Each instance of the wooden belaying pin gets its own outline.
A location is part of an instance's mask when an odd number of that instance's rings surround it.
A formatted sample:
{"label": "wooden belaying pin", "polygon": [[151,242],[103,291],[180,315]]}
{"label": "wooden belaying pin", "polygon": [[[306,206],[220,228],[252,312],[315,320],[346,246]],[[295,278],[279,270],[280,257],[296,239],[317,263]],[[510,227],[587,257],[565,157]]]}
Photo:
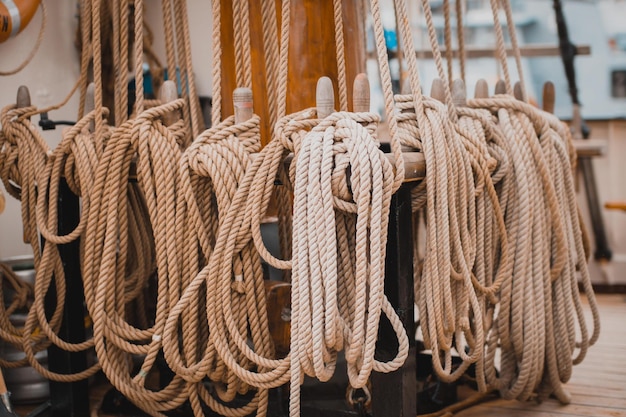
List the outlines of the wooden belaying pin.
{"label": "wooden belaying pin", "polygon": [[[16,107],[18,108],[31,107],[31,98],[30,93],[28,87],[23,85],[18,88],[16,99]],[[25,230],[24,228],[23,239],[23,243],[29,244],[30,242]],[[30,117],[27,119],[30,120]]]}
{"label": "wooden belaying pin", "polygon": [[353,112],[370,112],[370,86],[369,81],[366,74],[360,72],[355,78],[353,86]]}
{"label": "wooden belaying pin", "polygon": [[507,94],[507,90],[505,81],[501,79],[497,81],[495,88],[495,93],[496,95],[503,94]]}
{"label": "wooden belaying pin", "polygon": [[238,87],[233,92],[233,99],[234,111],[235,123],[241,123],[249,119],[253,116],[253,102],[252,89],[244,87]]}
{"label": "wooden belaying pin", "polygon": [[329,77],[323,76],[318,80],[316,88],[316,100],[317,116],[319,120],[325,118],[334,112],[335,99],[334,94],[334,90],[332,82]]}
{"label": "wooden belaying pin", "polygon": [[403,95],[410,94],[411,94],[412,91],[411,90],[410,78],[408,77],[406,78],[405,78],[402,84],[400,93]]}
{"label": "wooden belaying pin", "polygon": [[476,84],[474,97],[478,99],[485,98],[489,98],[489,87],[487,81],[484,79],[479,79]]}
{"label": "wooden belaying pin", "polygon": [[542,106],[543,110],[549,113],[554,114],[555,104],[555,88],[552,82],[549,81],[544,84],[543,88],[542,97]]}
{"label": "wooden belaying pin", "polygon": [[[85,96],[85,104],[84,113],[87,114],[95,109],[95,85],[93,82],[88,85]],[[93,133],[95,130],[95,120],[90,120],[88,128],[89,132]],[[100,114],[100,116],[96,115],[95,117],[102,117]]]}
{"label": "wooden belaying pin", "polygon": [[455,106],[460,107],[464,107],[467,105],[466,94],[466,87],[464,81],[461,79],[454,79],[452,86],[452,101]]}
{"label": "wooden belaying pin", "polygon": [[435,99],[441,102],[445,102],[445,86],[443,82],[440,78],[435,78],[432,83],[430,96]]}
{"label": "wooden belaying pin", "polygon": [[[17,92],[16,103],[16,107],[18,108],[22,108],[31,106],[31,99],[28,87],[27,87],[23,85],[19,87]],[[30,116],[28,119],[30,120]]]}
{"label": "wooden belaying pin", "polygon": [[515,98],[520,101],[525,101],[524,98],[523,90],[522,89],[521,82],[517,81],[514,85],[513,93]]}
{"label": "wooden belaying pin", "polygon": [[[178,99],[178,95],[176,83],[171,80],[166,80],[161,87],[159,94],[159,98],[162,104],[168,103]],[[166,112],[163,116],[163,121],[166,126],[170,126],[179,120],[180,116],[178,115],[176,111]]]}

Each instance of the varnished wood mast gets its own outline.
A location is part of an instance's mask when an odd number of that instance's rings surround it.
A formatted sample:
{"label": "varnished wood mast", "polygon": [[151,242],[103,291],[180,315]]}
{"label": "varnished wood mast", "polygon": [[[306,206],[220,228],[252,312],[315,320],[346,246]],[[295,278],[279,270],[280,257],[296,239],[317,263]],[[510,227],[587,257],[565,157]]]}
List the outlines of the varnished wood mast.
{"label": "varnished wood mast", "polygon": [[[328,76],[332,81],[336,91],[338,71],[336,61],[333,10],[332,0],[293,0],[291,4],[290,19],[290,37],[287,112],[292,113],[315,105],[315,92],[318,79],[323,76]],[[254,113],[259,115],[261,119],[262,144],[266,144],[270,138],[269,116],[263,56],[261,9],[260,2],[250,0],[250,22],[252,65],[252,88],[254,96]],[[343,18],[345,41],[347,81],[350,86],[357,74],[365,71],[365,38],[361,2],[357,0],[343,0]],[[234,42],[232,30],[232,5],[230,0],[221,0],[222,14],[222,43],[223,47],[222,66],[222,112],[225,117],[233,114],[232,92],[238,87],[235,83],[235,71]],[[280,26],[280,1],[276,1],[277,17]],[[352,90],[348,87],[348,102],[352,103]],[[338,96],[334,102],[339,103]]]}

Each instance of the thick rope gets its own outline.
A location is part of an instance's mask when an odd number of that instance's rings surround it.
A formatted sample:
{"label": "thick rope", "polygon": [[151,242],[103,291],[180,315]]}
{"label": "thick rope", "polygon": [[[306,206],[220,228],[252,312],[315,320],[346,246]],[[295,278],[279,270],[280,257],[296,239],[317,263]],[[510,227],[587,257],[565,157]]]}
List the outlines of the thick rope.
{"label": "thick rope", "polygon": [[335,32],[336,58],[338,74],[339,107],[339,111],[348,111],[348,98],[347,77],[345,57],[345,43],[343,19],[342,11],[343,11],[343,0],[333,0],[334,32]]}
{"label": "thick rope", "polygon": [[[162,335],[169,308],[168,294],[171,281],[179,279],[180,271],[175,235],[170,231],[175,230],[177,221],[175,208],[177,204],[177,166],[181,151],[180,145],[190,133],[180,121],[168,128],[159,120],[164,114],[181,110],[185,100],[178,100],[147,110],[138,117],[116,128],[101,159],[90,196],[91,204],[86,229],[83,270],[86,302],[94,323],[94,338],[97,355],[103,370],[113,385],[138,406],[151,415],[162,415],[161,412],[180,406],[188,396],[188,384],[179,376],[175,376],[169,384],[157,391],[146,386],[147,377],[154,369],[157,356],[162,347]],[[144,287],[153,268],[151,259],[155,259],[157,302],[151,327],[137,327],[126,309],[126,304]],[[143,227],[139,216],[145,216],[153,227],[143,232],[145,245],[138,245],[135,239],[129,241],[128,232]],[[129,184],[129,172],[131,161],[137,155],[137,185]],[[135,264],[133,249],[144,256],[138,257],[141,275],[134,277],[126,271]],[[132,354],[142,354],[142,361],[138,372],[129,366]],[[143,249],[152,245],[154,251]]]}

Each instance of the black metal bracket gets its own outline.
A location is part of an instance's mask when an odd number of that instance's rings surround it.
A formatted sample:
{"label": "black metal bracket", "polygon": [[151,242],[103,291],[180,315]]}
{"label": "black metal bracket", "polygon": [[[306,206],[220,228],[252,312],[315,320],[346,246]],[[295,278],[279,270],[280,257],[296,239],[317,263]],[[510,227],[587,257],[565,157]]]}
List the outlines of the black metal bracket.
{"label": "black metal bracket", "polygon": [[53,130],[59,125],[66,125],[71,126],[75,125],[75,122],[71,121],[60,120],[56,121],[50,120],[48,117],[48,113],[44,111],[40,116],[39,126],[44,130]]}
{"label": "black metal bracket", "polygon": [[[85,317],[83,285],[80,268],[80,242],[76,240],[67,244],[59,245],[59,250],[65,275],[67,292],[64,306],[63,319],[59,334],[62,339],[72,343],[78,343],[85,340]],[[32,412],[28,417],[88,417],[90,413],[88,389],[88,380],[67,383],[50,381],[50,400]],[[70,189],[65,179],[61,178],[58,201],[58,230],[60,234],[66,234],[72,231],[78,224],[80,216],[79,198]],[[50,371],[63,374],[76,373],[87,368],[87,355],[85,351],[79,352],[68,352],[52,345],[48,349],[48,366]],[[45,299],[46,314],[52,314],[56,306],[55,290],[53,281]]]}
{"label": "black metal bracket", "polygon": [[[371,376],[372,388],[372,413],[374,417],[415,417],[417,408],[416,397],[416,352],[414,334],[413,250],[411,192],[412,183],[404,183],[392,198],[388,229],[387,251],[385,268],[385,293],[400,318],[409,337],[410,348],[407,360],[401,368],[391,373],[386,374],[374,372]],[[381,360],[389,360],[395,356],[398,348],[398,342],[390,323],[386,317],[382,316],[376,348],[376,359]]]}

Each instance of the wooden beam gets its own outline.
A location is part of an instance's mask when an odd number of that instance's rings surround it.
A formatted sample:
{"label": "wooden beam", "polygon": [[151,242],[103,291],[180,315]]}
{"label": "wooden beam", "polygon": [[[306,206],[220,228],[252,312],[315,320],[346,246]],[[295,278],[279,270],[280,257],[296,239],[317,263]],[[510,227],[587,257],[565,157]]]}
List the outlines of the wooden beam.
{"label": "wooden beam", "polygon": [[607,145],[607,140],[603,139],[588,139],[584,140],[574,140],[572,141],[579,157],[590,157],[601,156],[606,153]]}
{"label": "wooden beam", "polygon": [[[536,44],[522,47],[520,49],[520,53],[522,57],[535,57],[560,56],[560,47],[551,45]],[[466,59],[481,58],[487,58],[496,56],[496,50],[493,48],[466,48],[465,53]],[[576,48],[576,55],[591,55],[591,45],[578,45]],[[433,59],[433,54],[431,50],[419,50],[415,52],[419,58],[426,59]],[[511,48],[507,49],[507,56],[514,56],[514,51]],[[396,52],[389,50],[389,58],[396,58]],[[459,58],[459,51],[454,49],[453,54],[453,58]],[[374,59],[376,57],[374,52],[370,52],[367,57]],[[440,53],[445,56],[446,52],[443,48]]]}

